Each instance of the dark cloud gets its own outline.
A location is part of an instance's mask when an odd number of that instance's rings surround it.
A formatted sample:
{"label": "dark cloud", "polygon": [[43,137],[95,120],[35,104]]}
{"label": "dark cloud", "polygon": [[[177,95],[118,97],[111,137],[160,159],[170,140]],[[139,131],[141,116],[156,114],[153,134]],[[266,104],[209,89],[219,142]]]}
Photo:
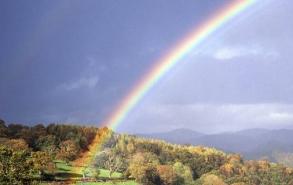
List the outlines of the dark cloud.
{"label": "dark cloud", "polygon": [[[1,1],[0,6],[0,48],[0,88],[0,117],[10,122],[38,123],[61,122],[70,122],[90,124],[100,124],[143,74],[175,43],[194,27],[202,22],[212,13],[229,2],[225,0],[205,1],[142,1],[130,0],[130,2],[109,0],[95,1],[79,1],[50,1],[18,3],[10,1]],[[279,125],[290,126],[291,106],[293,100],[292,67],[292,22],[292,1],[275,1],[267,0],[258,3],[249,9],[246,14],[233,20],[211,36],[200,47],[193,51],[157,84],[121,125],[121,130],[130,131],[148,130],[148,123],[154,124],[153,131],[184,127],[216,132],[216,131],[259,126],[272,127]],[[258,116],[259,122],[252,119],[254,111]],[[272,120],[261,119],[264,115]],[[249,120],[252,124],[246,125],[245,120]],[[230,111],[233,106],[237,112]],[[263,105],[267,105],[264,111]]]}

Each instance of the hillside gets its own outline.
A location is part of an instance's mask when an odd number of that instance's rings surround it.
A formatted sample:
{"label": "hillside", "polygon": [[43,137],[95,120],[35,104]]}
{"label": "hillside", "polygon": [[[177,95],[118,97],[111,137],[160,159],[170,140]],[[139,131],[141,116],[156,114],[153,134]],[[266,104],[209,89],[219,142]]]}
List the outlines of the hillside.
{"label": "hillside", "polygon": [[[276,163],[272,163],[266,160],[244,160],[239,154],[230,154],[211,147],[173,144],[160,140],[115,133],[111,129],[81,126],[52,124],[45,126],[40,124],[31,127],[18,124],[7,124],[1,120],[0,125],[0,184],[17,184],[21,185],[34,184],[87,184],[98,185],[102,184],[147,185],[208,185],[212,184],[219,185],[267,185],[276,184],[293,185],[293,169]],[[172,133],[178,138],[183,138],[182,132],[186,135],[195,133],[187,130],[177,130]],[[282,141],[291,132],[281,131],[272,136]],[[207,136],[195,132],[198,138],[203,138]],[[288,160],[292,156],[284,158],[284,154],[277,157]],[[256,133],[251,131],[248,135]],[[90,157],[91,161],[84,157]]]}
{"label": "hillside", "polygon": [[[214,147],[227,152],[235,153],[239,153],[243,155],[247,159],[258,159],[265,158],[270,160],[274,162],[283,162],[279,155],[290,155],[293,151],[293,140],[291,139],[293,134],[293,130],[286,129],[278,130],[254,129],[244,130],[236,132],[230,132],[215,134],[204,134],[196,132],[191,130],[183,129],[179,129],[172,131],[163,133],[143,134],[137,134],[140,136],[148,138],[152,138],[161,139],[172,143],[179,144],[204,145],[205,146]],[[290,163],[286,162],[284,163],[290,165]]]}
{"label": "hillside", "polygon": [[[115,140],[116,145],[110,150],[114,153],[116,157],[120,156],[122,160],[126,160],[125,165],[126,174],[130,175],[136,179],[138,183],[147,185],[158,184],[168,185],[171,184],[183,184],[206,185],[210,184],[221,185],[237,185],[274,184],[293,184],[293,173],[292,169],[275,163],[271,163],[265,160],[244,160],[239,154],[229,154],[211,147],[183,145],[173,144],[167,143],[163,141],[155,139],[146,139],[139,137],[124,135],[119,135]],[[105,157],[97,155],[97,161]],[[99,162],[98,164],[104,164]]]}

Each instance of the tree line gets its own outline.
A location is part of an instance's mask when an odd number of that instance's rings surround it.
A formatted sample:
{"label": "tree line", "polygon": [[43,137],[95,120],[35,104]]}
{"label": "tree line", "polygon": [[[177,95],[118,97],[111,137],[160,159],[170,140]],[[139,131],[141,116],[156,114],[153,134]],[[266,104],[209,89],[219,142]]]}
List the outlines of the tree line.
{"label": "tree line", "polygon": [[256,161],[251,160],[247,161],[242,158],[239,154],[227,154],[214,148],[210,148],[202,146],[180,145],[171,144],[163,141],[151,139],[146,139],[139,137],[128,135],[116,135],[114,133],[109,142],[111,142],[111,148],[106,148],[97,155],[96,162],[97,168],[104,168],[123,173],[125,178],[134,178],[140,185],[231,185],[293,185],[293,169],[285,166],[264,160]]}
{"label": "tree line", "polygon": [[57,124],[50,124],[46,126],[39,124],[32,126],[27,126],[19,124],[7,124],[2,120],[0,120],[0,184],[32,184],[32,180],[35,179],[36,173],[41,179],[45,180],[53,178],[54,171],[56,167],[54,161],[58,159],[68,162],[75,160],[83,152],[87,150],[89,145],[95,137],[97,132],[99,132],[99,128],[82,126]]}
{"label": "tree line", "polygon": [[118,134],[107,128],[100,128],[71,125],[56,124],[27,126],[19,124],[7,124],[0,119],[0,184],[33,184],[37,174],[42,179],[49,179],[54,177],[54,171],[56,167],[54,161],[58,159],[65,161],[69,163],[77,158],[85,151],[87,151],[89,146],[97,135],[107,135],[108,139],[103,145],[99,152],[95,156],[93,173],[99,180],[99,169],[105,169],[109,170],[109,179],[116,172],[122,173],[125,179],[134,179],[139,185],[293,185],[293,169],[282,165],[263,160],[257,161],[252,160],[248,161],[244,160],[239,154],[228,154],[219,150],[202,146],[181,145],[171,144],[160,140],[148,139],[126,134]]}

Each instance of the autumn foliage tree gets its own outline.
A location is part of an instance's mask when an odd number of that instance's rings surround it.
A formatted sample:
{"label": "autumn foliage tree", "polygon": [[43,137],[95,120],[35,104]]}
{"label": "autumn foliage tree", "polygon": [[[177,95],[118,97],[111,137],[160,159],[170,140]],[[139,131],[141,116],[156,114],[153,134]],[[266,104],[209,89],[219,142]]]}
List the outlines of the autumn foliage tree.
{"label": "autumn foliage tree", "polygon": [[167,165],[159,165],[155,168],[157,168],[157,172],[160,178],[160,181],[162,185],[174,185],[178,183],[178,177],[175,171],[172,167],[173,166]]}
{"label": "autumn foliage tree", "polygon": [[[181,145],[176,145],[153,139],[145,139],[140,137],[123,134],[123,135],[115,133],[106,127],[102,128],[87,127],[70,125],[61,125],[52,124],[45,126],[40,124],[33,126],[26,126],[18,124],[12,124],[6,125],[4,121],[0,120],[0,184],[6,184],[4,182],[11,184],[22,184],[29,183],[32,176],[32,171],[37,172],[41,177],[48,172],[52,174],[54,170],[53,159],[61,159],[67,162],[74,160],[92,147],[91,142],[100,142],[99,139],[103,139],[103,143],[99,148],[101,155],[97,155],[95,166],[96,169],[104,168],[110,170],[110,177],[115,172],[123,173],[125,178],[133,178],[141,185],[232,185],[293,185],[293,169],[282,165],[263,160],[259,161],[245,161],[240,155],[234,154],[227,154],[216,149],[201,146]],[[99,178],[99,173],[94,174]]]}
{"label": "autumn foliage tree", "polygon": [[60,145],[60,149],[58,153],[57,154],[57,158],[60,159],[61,159],[67,162],[67,164],[70,160],[71,161],[76,158],[76,157],[78,153],[79,148],[78,147],[75,143],[75,142],[71,140],[67,140],[63,142]]}
{"label": "autumn foliage tree", "polygon": [[27,150],[29,149],[28,144],[24,141],[26,140],[20,139],[10,139],[12,140],[8,140],[5,142],[5,146],[6,145],[10,147],[14,150]]}
{"label": "autumn foliage tree", "polygon": [[11,148],[2,145],[0,148],[0,184],[22,185],[29,184],[32,177],[32,173],[33,166],[29,159],[29,152],[25,150],[20,151],[20,150],[16,151],[11,149]]}
{"label": "autumn foliage tree", "polygon": [[128,169],[131,175],[135,178],[137,182],[141,183],[143,185],[155,185],[159,183],[160,181],[159,176],[158,176],[156,167],[159,163],[157,156],[151,153],[136,153],[132,158],[130,162],[129,167]]}
{"label": "autumn foliage tree", "polygon": [[51,156],[48,153],[40,151],[36,151],[38,152],[33,152],[31,155],[31,159],[30,159],[33,165],[33,169],[38,172],[42,179],[44,176],[46,171],[52,173],[53,173],[55,169],[55,165],[53,161]]}

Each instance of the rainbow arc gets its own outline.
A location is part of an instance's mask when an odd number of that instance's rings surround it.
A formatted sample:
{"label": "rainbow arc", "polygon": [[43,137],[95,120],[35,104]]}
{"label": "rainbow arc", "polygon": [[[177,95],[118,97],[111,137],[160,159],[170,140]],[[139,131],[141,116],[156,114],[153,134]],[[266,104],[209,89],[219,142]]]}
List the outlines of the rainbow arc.
{"label": "rainbow arc", "polygon": [[[125,98],[123,98],[116,108],[108,117],[103,125],[115,131],[118,125],[122,123],[131,111],[142,99],[163,76],[172,68],[182,61],[183,57],[191,51],[196,49],[199,45],[213,33],[238,15],[256,2],[256,0],[231,0],[230,4],[216,12],[213,16],[204,22],[200,25],[195,27],[189,34],[182,39],[164,56],[155,62],[155,65],[145,74],[142,77],[133,87],[129,92]],[[104,136],[97,136],[91,144],[89,154],[79,160],[79,161],[83,163],[83,166],[87,166],[93,162],[95,155],[99,150],[101,146],[107,139],[107,134]]]}

